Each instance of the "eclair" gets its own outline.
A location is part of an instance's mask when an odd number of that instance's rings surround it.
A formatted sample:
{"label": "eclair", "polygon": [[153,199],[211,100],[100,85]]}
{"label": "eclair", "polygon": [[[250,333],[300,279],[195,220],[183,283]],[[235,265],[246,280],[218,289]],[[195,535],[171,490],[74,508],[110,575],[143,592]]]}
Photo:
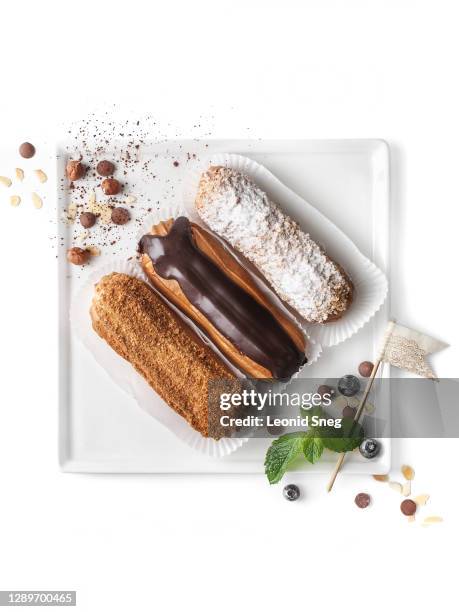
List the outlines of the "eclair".
{"label": "eclair", "polygon": [[276,293],[283,300],[309,323],[325,323],[339,320],[351,305],[353,297],[353,284],[341,266],[328,257],[322,248],[293,220],[259,187],[246,175],[230,168],[215,165],[202,174],[195,202],[195,208],[202,219],[216,234],[224,239],[247,258],[269,282]]}
{"label": "eclair", "polygon": [[139,279],[118,273],[113,273],[103,277],[97,284],[90,311],[93,328],[120,356],[127,360],[157,393],[198,432],[207,437],[211,426],[211,437],[217,439],[223,435],[228,435],[228,430],[224,431],[209,419],[208,402],[212,381],[224,381],[227,389],[240,391],[240,385],[235,376],[210,348],[183,322],[149,285]]}
{"label": "eclair", "polygon": [[229,251],[220,240],[185,217],[180,217],[160,223],[141,239],[139,246],[142,267],[155,289],[190,319],[207,337],[211,345],[240,373],[251,378],[283,380],[291,378],[306,361],[306,341],[304,335],[291,316],[268,297],[268,292],[261,289],[248,272]]}

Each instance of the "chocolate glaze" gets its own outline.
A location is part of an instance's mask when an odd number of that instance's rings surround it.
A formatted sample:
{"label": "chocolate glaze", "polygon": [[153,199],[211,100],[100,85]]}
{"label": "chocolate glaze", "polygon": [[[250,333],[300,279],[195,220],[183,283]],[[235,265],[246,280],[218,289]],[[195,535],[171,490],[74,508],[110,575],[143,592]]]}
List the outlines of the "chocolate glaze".
{"label": "chocolate glaze", "polygon": [[306,360],[305,355],[297,347],[292,339],[271,313],[231,279],[202,251],[195,245],[189,220],[185,217],[179,217],[174,222],[167,236],[145,235],[140,241],[139,250],[150,257],[158,275],[167,280],[175,279],[188,300],[211,322],[213,326],[244,354],[270,371],[275,379],[289,379]]}

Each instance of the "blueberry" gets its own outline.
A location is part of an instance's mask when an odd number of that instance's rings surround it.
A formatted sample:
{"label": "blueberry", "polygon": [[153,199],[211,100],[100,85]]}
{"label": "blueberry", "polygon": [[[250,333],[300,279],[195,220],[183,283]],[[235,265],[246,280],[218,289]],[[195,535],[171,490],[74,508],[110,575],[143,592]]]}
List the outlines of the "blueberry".
{"label": "blueberry", "polygon": [[362,441],[359,448],[360,452],[362,456],[368,459],[374,458],[380,451],[381,447],[380,443],[376,440],[371,438],[369,438]]}
{"label": "blueberry", "polygon": [[338,389],[341,394],[347,397],[355,396],[360,390],[360,381],[356,376],[352,375],[346,375],[339,379],[338,384]]}
{"label": "blueberry", "polygon": [[299,498],[300,494],[300,491],[297,485],[291,484],[284,486],[283,493],[284,497],[289,501],[295,501]]}

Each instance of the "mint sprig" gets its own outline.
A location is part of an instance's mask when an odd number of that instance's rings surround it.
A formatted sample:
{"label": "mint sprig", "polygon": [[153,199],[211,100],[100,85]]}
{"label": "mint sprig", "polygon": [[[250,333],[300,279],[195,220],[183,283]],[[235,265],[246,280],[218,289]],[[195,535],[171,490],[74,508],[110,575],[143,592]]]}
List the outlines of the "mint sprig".
{"label": "mint sprig", "polygon": [[360,445],[364,437],[364,431],[362,426],[351,418],[343,418],[341,424],[341,428],[337,429],[332,427],[322,427],[320,433],[324,446],[328,449],[338,453],[351,451],[355,448]]}
{"label": "mint sprig", "polygon": [[286,434],[273,441],[266,454],[265,463],[265,472],[271,485],[279,482],[294,460],[303,455],[306,460],[313,464],[319,460],[325,448],[338,453],[350,451],[359,446],[364,437],[363,427],[350,418],[342,418],[340,429],[332,427],[312,427],[306,432],[297,432]]}
{"label": "mint sprig", "polygon": [[267,452],[265,460],[265,472],[271,485],[274,484],[280,480],[287,470],[289,466],[303,451],[303,443],[306,436],[306,432],[296,432],[283,435],[273,441]]}
{"label": "mint sprig", "polygon": [[324,448],[324,443],[322,439],[315,430],[310,430],[306,436],[303,443],[303,452],[305,457],[310,463],[314,464],[319,460],[322,455]]}

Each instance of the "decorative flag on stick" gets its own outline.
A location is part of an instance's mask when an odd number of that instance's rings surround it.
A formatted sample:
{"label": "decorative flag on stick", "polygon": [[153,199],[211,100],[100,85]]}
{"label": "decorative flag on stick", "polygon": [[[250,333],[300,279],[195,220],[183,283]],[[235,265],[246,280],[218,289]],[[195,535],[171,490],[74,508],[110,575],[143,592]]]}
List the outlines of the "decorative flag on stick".
{"label": "decorative flag on stick", "polygon": [[[447,344],[421,333],[390,321],[387,326],[381,351],[376,361],[354,418],[355,423],[359,421],[379,367],[383,361],[394,366],[427,378],[436,379],[435,375],[426,359],[428,355],[446,347]],[[343,464],[346,454],[341,452],[326,490],[331,491],[337,476]]]}
{"label": "decorative flag on stick", "polygon": [[386,330],[385,338],[383,348],[381,354],[381,360],[397,367],[427,378],[436,379],[435,375],[430,366],[426,360],[426,356],[448,346],[445,343],[406,327],[397,324],[393,321],[390,321]]}

